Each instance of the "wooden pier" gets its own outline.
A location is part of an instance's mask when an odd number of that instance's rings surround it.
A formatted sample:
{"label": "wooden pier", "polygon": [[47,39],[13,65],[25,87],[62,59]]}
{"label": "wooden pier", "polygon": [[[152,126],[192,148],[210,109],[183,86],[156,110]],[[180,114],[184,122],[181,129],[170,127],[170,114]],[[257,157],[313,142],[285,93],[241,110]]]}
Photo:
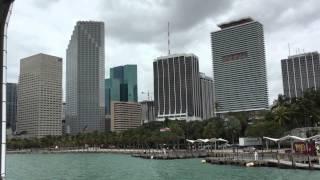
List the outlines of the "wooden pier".
{"label": "wooden pier", "polygon": [[275,167],[289,169],[301,169],[316,170],[320,170],[319,157],[315,156],[300,155],[292,154],[286,154],[274,153],[270,152],[260,153],[255,161],[254,153],[223,153],[211,153],[210,156],[205,158],[205,162],[207,163],[219,165],[233,165],[255,167]]}
{"label": "wooden pier", "polygon": [[146,159],[150,159],[165,160],[182,159],[199,158],[203,158],[208,157],[208,153],[205,151],[194,152],[186,151],[172,151],[174,152],[158,153],[160,152],[154,153],[140,153],[132,154],[132,157],[136,157]]}

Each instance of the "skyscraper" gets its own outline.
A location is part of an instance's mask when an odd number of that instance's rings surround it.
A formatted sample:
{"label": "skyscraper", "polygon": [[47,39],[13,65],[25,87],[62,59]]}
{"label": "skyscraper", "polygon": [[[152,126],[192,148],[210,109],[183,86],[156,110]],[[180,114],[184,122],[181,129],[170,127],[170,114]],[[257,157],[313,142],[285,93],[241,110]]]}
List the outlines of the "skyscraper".
{"label": "skyscraper", "polygon": [[176,54],[162,57],[158,57],[153,63],[154,83],[154,95],[157,118],[157,120],[164,121],[166,118],[176,120],[174,119],[183,120],[201,120],[201,108],[200,87],[199,68],[198,61],[198,57],[193,54]]}
{"label": "skyscraper", "polygon": [[207,119],[214,117],[214,88],[213,79],[207,76],[203,73],[200,73],[200,88],[202,113],[202,119],[206,120]]}
{"label": "skyscraper", "polygon": [[69,129],[71,134],[76,134],[81,132],[104,131],[105,127],[105,89],[104,78],[105,70],[104,66],[105,62],[105,43],[104,22],[84,21],[78,21],[75,27],[66,52],[67,53],[66,66],[66,119],[67,129]]}
{"label": "skyscraper", "polygon": [[20,72],[17,95],[17,132],[22,133],[27,137],[35,137],[40,138],[49,135],[61,135],[62,133],[61,125],[62,81],[62,59],[58,57],[42,54],[38,54],[22,59],[20,63]]}
{"label": "skyscraper", "polygon": [[281,60],[282,75],[284,95],[291,98],[294,97],[298,97],[302,96],[304,91],[310,88],[319,89],[320,87],[320,61],[318,52],[310,52],[306,53],[290,56],[286,59]]}
{"label": "skyscraper", "polygon": [[112,101],[131,102],[136,102],[138,101],[137,84],[137,65],[123,65],[125,66],[121,66],[115,67],[110,69],[110,78],[106,80],[106,96],[110,96],[108,98],[106,97],[107,102],[106,103],[108,108],[106,108],[106,112],[110,112],[110,109]]}
{"label": "skyscraper", "polygon": [[245,18],[238,20],[229,22],[218,25],[221,29],[211,33],[211,39],[213,63],[213,69],[215,92],[216,113],[222,113],[244,111],[253,111],[262,110],[268,108],[268,95],[266,69],[266,65],[264,41],[263,26],[261,23],[250,18]]}
{"label": "skyscraper", "polygon": [[16,124],[17,110],[17,84],[15,83],[7,83],[6,98],[7,96],[6,114],[7,112],[7,127],[11,128],[12,132],[15,132],[16,128]]}

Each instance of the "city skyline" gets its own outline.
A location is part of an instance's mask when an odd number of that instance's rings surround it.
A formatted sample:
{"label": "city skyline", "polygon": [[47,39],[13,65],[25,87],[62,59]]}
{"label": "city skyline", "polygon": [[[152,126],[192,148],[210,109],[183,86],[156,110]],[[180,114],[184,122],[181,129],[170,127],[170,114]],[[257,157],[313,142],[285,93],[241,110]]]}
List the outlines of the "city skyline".
{"label": "city skyline", "polygon": [[[117,13],[119,9],[125,11],[129,8],[125,2],[107,2],[97,1],[89,4],[82,1],[78,2],[71,13],[65,13],[63,18],[53,16],[47,19],[43,19],[47,13],[53,13],[58,10],[62,12],[68,11],[65,7],[69,7],[74,2],[52,1],[46,2],[34,1],[16,1],[14,8],[15,12],[12,17],[9,28],[8,55],[8,82],[17,82],[19,62],[20,58],[36,53],[41,52],[52,54],[65,58],[64,48],[72,30],[74,23],[79,20],[101,20],[106,22],[106,36],[109,40],[106,47],[106,69],[115,66],[125,64],[138,64],[138,84],[140,91],[149,91],[153,89],[152,74],[152,64],[149,60],[159,56],[166,55],[167,51],[167,21],[170,20],[171,28],[171,53],[179,53],[184,52],[197,54],[199,58],[200,71],[212,77],[211,63],[210,38],[210,32],[217,30],[216,24],[243,16],[250,16],[261,22],[265,29],[266,53],[269,96],[269,105],[276,98],[279,93],[283,93],[280,61],[279,59],[288,55],[288,43],[290,43],[291,55],[296,53],[298,47],[307,51],[317,51],[320,47],[312,40],[320,36],[316,28],[320,21],[316,18],[318,10],[316,4],[311,8],[304,5],[308,3],[298,1],[282,2],[253,2],[251,7],[244,3],[226,1],[222,2],[206,1],[202,3],[195,3],[195,1],[177,1],[165,3],[160,3],[156,1],[143,4],[138,1],[130,4],[131,11],[126,15]],[[182,9],[194,7],[202,12],[191,18],[184,18]],[[24,28],[26,22],[35,27],[30,31]],[[148,28],[135,26],[140,23],[149,23]],[[272,12],[262,10],[270,7],[278,9]],[[291,8],[303,13],[301,15],[293,13]],[[142,18],[139,12],[143,11],[147,18]],[[139,100],[147,99],[146,95],[139,96]],[[124,24],[127,24],[125,33],[121,29]],[[35,46],[27,46],[31,41]],[[165,12],[169,12],[167,16],[162,17]],[[23,37],[27,41],[18,41]],[[91,9],[98,9],[93,14]],[[33,9],[36,13],[32,13],[29,9]],[[111,9],[111,5],[118,10]],[[84,11],[83,6],[88,7]],[[55,26],[60,22],[61,26]],[[107,70],[104,74],[110,74]],[[315,4],[319,2],[310,2]],[[124,54],[121,52],[129,52]]]}

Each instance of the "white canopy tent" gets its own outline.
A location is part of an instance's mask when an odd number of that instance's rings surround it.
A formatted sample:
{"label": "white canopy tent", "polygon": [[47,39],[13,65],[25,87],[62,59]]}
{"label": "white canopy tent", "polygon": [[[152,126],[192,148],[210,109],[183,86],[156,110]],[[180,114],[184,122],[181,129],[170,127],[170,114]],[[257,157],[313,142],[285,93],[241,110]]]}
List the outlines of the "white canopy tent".
{"label": "white canopy tent", "polygon": [[[284,141],[288,141],[289,140],[291,144],[291,150],[293,153],[293,143],[296,142],[307,142],[311,140],[320,140],[320,135],[316,135],[308,138],[303,138],[296,136],[295,136],[288,135],[283,137],[276,139],[278,138],[263,137],[263,139],[274,142],[278,144],[278,151],[280,148],[280,143]],[[267,149],[268,149],[268,144],[266,140]]]}
{"label": "white canopy tent", "polygon": [[204,143],[215,143],[215,149],[217,149],[217,142],[228,143],[228,140],[227,140],[220,138],[211,138],[209,139],[200,139],[194,140],[186,139],[187,142],[192,144],[199,143],[202,145]]}

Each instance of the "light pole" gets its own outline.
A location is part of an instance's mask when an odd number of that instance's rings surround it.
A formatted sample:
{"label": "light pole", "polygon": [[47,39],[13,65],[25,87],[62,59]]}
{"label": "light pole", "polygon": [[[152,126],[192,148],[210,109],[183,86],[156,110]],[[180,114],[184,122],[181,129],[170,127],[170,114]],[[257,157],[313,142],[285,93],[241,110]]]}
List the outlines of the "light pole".
{"label": "light pole", "polygon": [[0,0],[0,29],[1,33],[0,38],[0,64],[1,68],[0,73],[1,86],[0,91],[0,97],[2,101],[0,104],[1,119],[2,119],[0,127],[1,131],[1,144],[0,149],[1,147],[0,156],[0,179],[5,179],[6,174],[5,170],[6,150],[6,83],[7,77],[6,79],[7,71],[7,30],[13,2],[15,0]]}

